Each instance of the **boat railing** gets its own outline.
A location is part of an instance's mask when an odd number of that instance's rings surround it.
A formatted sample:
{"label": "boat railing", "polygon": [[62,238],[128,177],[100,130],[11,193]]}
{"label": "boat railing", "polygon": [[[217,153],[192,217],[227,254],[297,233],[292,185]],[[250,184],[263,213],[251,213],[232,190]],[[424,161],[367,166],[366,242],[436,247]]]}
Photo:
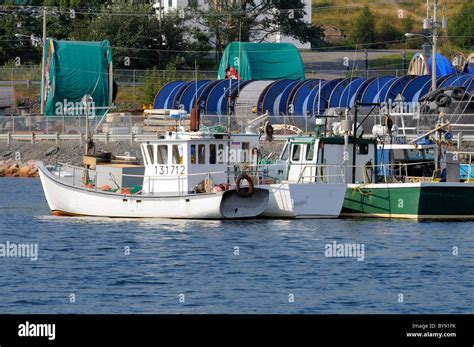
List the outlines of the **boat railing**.
{"label": "boat railing", "polygon": [[[287,164],[276,164],[269,164],[247,165],[240,168],[240,170],[234,171],[234,175],[238,175],[244,172],[254,178],[258,185],[265,184],[269,181],[273,181],[276,183],[284,181],[286,182],[302,184],[307,183],[345,183],[344,165],[320,164],[298,163],[291,163],[292,166],[301,166],[301,169],[297,179],[287,179],[286,174]],[[282,171],[279,174],[278,171]]]}
{"label": "boat railing", "polygon": [[363,179],[364,184],[373,183],[380,183],[381,181],[385,183],[404,182],[431,182],[435,180],[436,176],[436,169],[429,173],[427,170],[426,175],[415,176],[410,174],[411,168],[422,165],[426,165],[426,160],[421,162],[399,163],[390,163],[376,164],[368,163],[364,165],[346,165],[345,167],[352,169],[352,167],[362,171]]}
{"label": "boat railing", "polygon": [[346,183],[345,176],[345,171],[343,165],[333,165],[319,164],[309,165],[305,164],[298,178],[297,183],[315,182],[320,183]]}

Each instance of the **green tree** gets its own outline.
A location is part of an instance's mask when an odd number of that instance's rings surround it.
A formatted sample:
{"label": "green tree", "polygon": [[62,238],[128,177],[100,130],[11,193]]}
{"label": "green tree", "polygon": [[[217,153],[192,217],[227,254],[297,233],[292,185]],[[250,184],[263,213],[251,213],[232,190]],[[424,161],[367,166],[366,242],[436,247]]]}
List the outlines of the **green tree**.
{"label": "green tree", "polygon": [[404,35],[394,26],[387,20],[382,20],[377,27],[376,39],[381,44],[376,45],[381,48],[386,48],[395,41],[399,40],[403,40]]}
{"label": "green tree", "polygon": [[353,31],[353,41],[356,43],[365,45],[365,47],[373,47],[373,44],[376,40],[375,21],[375,17],[368,7],[369,6],[364,6],[361,13],[356,20]]}
{"label": "green tree", "polygon": [[162,87],[166,83],[173,81],[177,79],[177,67],[179,64],[178,59],[175,59],[168,62],[164,71],[160,73],[154,66],[151,70],[147,69],[145,76],[145,82],[141,89],[143,96],[143,101],[146,103],[152,103],[157,93]]}
{"label": "green tree", "polygon": [[320,27],[311,25],[304,21],[304,3],[300,0],[270,0],[257,2],[252,0],[235,1],[231,0],[215,0],[211,2],[208,10],[198,10],[195,4],[191,9],[195,14],[196,22],[200,24],[203,33],[207,30],[211,33],[207,38],[210,44],[215,47],[217,53],[222,52],[227,44],[232,41],[258,41],[262,42],[271,40],[273,36],[279,34],[292,37],[304,43],[309,42],[315,46],[319,44],[324,36],[323,31]]}
{"label": "green tree", "polygon": [[19,57],[22,65],[29,64],[37,64],[41,58],[41,52],[40,41],[36,40],[31,40],[31,38],[37,38],[41,37],[41,21],[36,17],[32,15],[32,9],[10,10],[4,12],[0,12],[0,65]]}
{"label": "green tree", "polygon": [[459,48],[469,50],[474,48],[474,6],[472,2],[466,2],[461,8],[458,14],[450,19],[448,26],[448,33],[450,37],[451,42],[458,46]]}
{"label": "green tree", "polygon": [[114,48],[114,65],[121,68],[142,69],[154,66],[164,68],[171,58],[186,56],[185,52],[188,48],[186,33],[185,18],[181,18],[177,13],[171,12],[167,14],[160,20],[150,4],[134,5],[126,1],[117,1],[113,4],[103,8],[101,12],[90,23],[86,31],[82,31],[80,35],[73,37],[77,40],[101,40],[106,39],[110,40]]}
{"label": "green tree", "polygon": [[[401,30],[401,34],[403,35],[402,39],[403,38],[405,33],[411,33],[416,31],[415,27],[416,25],[415,21],[414,20],[411,16],[406,16],[406,17],[402,19]],[[405,48],[416,49],[420,49],[423,43],[423,38],[415,37],[407,40],[405,40]]]}

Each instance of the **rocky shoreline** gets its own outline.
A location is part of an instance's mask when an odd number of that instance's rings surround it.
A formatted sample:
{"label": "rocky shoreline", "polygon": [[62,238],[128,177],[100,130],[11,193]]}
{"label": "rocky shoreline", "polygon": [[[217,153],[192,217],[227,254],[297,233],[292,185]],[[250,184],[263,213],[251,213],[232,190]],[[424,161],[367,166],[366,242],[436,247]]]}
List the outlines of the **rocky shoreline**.
{"label": "rocky shoreline", "polygon": [[[15,142],[10,144],[0,143],[0,177],[38,177],[38,163],[41,161],[47,164],[66,163],[78,166],[82,165],[84,149],[78,142],[69,142],[63,141],[57,145],[53,142],[38,142],[33,144],[25,142]],[[141,158],[139,144],[130,145],[129,143],[97,144],[97,150],[110,151],[116,155],[128,155],[137,157],[140,161]]]}
{"label": "rocky shoreline", "polygon": [[26,162],[20,162],[9,159],[10,160],[0,160],[0,177],[20,177],[24,178],[31,177],[38,177],[38,161],[33,160],[29,160]]}

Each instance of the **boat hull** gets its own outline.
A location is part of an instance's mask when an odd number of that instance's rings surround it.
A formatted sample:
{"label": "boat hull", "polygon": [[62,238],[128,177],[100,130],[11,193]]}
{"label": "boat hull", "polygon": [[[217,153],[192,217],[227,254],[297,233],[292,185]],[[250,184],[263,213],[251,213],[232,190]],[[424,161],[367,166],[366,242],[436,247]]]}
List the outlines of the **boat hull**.
{"label": "boat hull", "polygon": [[398,184],[394,183],[388,184],[348,185],[341,216],[346,217],[362,217],[393,218],[423,220],[467,220],[474,219],[474,185],[463,183],[404,183]]}
{"label": "boat hull", "polygon": [[41,164],[39,168],[40,177],[47,202],[54,215],[73,216],[93,216],[127,218],[165,218],[188,219],[212,219],[235,218],[249,218],[258,216],[267,206],[269,193],[256,195],[260,200],[252,205],[248,205],[249,200],[245,201],[244,208],[230,210],[226,192],[206,194],[193,194],[178,196],[162,196],[126,195],[92,190],[66,184],[57,178]]}
{"label": "boat hull", "polygon": [[335,218],[339,217],[342,207],[346,190],[346,184],[316,183],[280,183],[260,186],[262,188],[268,189],[270,193],[268,205],[267,209],[262,214],[263,217],[283,218]]}

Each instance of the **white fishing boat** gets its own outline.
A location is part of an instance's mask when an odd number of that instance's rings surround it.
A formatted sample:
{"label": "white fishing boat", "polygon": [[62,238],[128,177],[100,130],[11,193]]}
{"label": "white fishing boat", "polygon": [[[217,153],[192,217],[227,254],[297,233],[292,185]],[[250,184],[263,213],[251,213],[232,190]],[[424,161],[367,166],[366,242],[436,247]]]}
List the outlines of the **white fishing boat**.
{"label": "white fishing boat", "polygon": [[242,146],[249,147],[249,141],[245,141],[245,135],[216,135],[208,136],[198,133],[190,133],[184,134],[170,133],[166,138],[141,144],[144,166],[113,161],[104,163],[101,159],[93,156],[85,156],[86,168],[74,167],[69,165],[39,166],[40,176],[47,202],[54,215],[122,217],[133,218],[177,218],[200,219],[247,218],[259,216],[267,207],[269,194],[268,190],[249,186],[232,185],[227,169],[229,153],[233,151],[242,156],[241,164],[250,159],[247,153],[242,153]]}
{"label": "white fishing boat", "polygon": [[298,136],[288,139],[280,156],[276,163],[268,165],[263,165],[259,168],[262,178],[259,187],[270,190],[269,204],[261,216],[268,217],[307,218],[335,218],[339,217],[343,205],[346,188],[344,169],[341,165],[326,165],[321,160],[322,155],[320,146],[320,139],[312,136]]}

